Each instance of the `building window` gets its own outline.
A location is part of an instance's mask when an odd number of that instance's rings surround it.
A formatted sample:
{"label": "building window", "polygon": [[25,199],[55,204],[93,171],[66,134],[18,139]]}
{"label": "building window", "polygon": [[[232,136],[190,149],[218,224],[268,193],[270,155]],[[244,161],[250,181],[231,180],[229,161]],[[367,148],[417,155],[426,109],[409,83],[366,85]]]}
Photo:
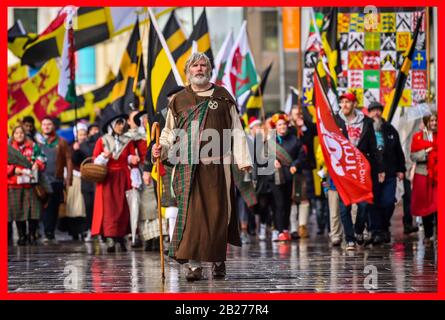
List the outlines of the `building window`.
{"label": "building window", "polygon": [[76,84],[83,85],[91,85],[96,84],[96,55],[94,47],[87,47],[82,49],[81,49],[76,52],[77,63],[76,68],[77,66],[76,75]]}
{"label": "building window", "polygon": [[27,33],[37,33],[37,10],[39,9],[14,9],[14,21],[20,20],[22,23],[24,28]]}
{"label": "building window", "polygon": [[278,51],[278,19],[276,11],[266,11],[262,13],[263,38],[263,50],[270,51]]}

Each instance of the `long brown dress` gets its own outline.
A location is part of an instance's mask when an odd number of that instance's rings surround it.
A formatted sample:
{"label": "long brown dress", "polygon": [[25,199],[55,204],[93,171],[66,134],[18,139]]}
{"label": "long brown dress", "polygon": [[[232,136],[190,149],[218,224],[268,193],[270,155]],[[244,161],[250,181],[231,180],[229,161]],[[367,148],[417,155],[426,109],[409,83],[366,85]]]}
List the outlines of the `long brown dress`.
{"label": "long brown dress", "polygon": [[[249,157],[245,135],[235,138],[232,145],[228,144],[228,150],[223,150],[223,130],[236,128],[242,130],[235,103],[229,93],[223,87],[215,86],[208,91],[201,93],[194,93],[189,86],[177,94],[170,103],[166,121],[166,127],[162,132],[160,142],[163,146],[161,158],[165,159],[167,156],[166,152],[172,145],[175,139],[172,131],[176,126],[175,121],[181,113],[206,100],[217,101],[218,105],[209,107],[204,129],[213,129],[218,132],[220,139],[220,154],[209,152],[196,167],[182,236],[176,249],[174,257],[179,261],[193,260],[213,262],[225,261],[226,255],[227,243],[237,246],[241,245],[239,234],[238,219],[234,203],[234,190],[230,170],[230,164],[223,164],[222,157],[235,157],[239,168],[250,166],[251,162]],[[221,160],[221,164],[203,163],[218,156]],[[201,142],[200,152],[208,142]],[[174,189],[175,193],[182,191]]]}

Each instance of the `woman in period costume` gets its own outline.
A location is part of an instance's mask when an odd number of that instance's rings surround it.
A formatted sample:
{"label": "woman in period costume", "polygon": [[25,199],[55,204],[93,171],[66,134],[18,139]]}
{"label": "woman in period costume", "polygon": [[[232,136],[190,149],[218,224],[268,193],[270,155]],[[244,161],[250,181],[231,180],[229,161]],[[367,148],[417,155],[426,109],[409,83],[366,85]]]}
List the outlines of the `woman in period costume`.
{"label": "woman in period costume", "polygon": [[437,113],[433,113],[432,115],[423,119],[425,125],[425,129],[415,134],[412,141],[411,148],[411,159],[416,162],[415,172],[413,180],[411,208],[412,215],[417,216],[421,216],[423,221],[425,236],[425,243],[429,245],[434,232],[434,222],[437,212],[438,155],[437,126]]}
{"label": "woman in period costume", "polygon": [[[42,209],[42,203],[33,188],[37,180],[38,172],[42,172],[45,168],[46,158],[39,148],[38,144],[26,138],[24,129],[20,126],[13,128],[10,145],[22,155],[21,161],[12,161],[12,159],[8,159],[7,171],[8,181],[8,222],[15,221],[18,232],[18,240],[17,244],[20,246],[26,245],[27,240],[26,231],[26,220],[29,224],[29,240],[30,244],[36,244],[37,240],[36,232]],[[19,154],[16,158],[20,158]]]}
{"label": "woman in period costume", "polygon": [[115,244],[119,243],[122,251],[126,251],[124,240],[124,236],[130,232],[129,220],[130,222],[129,209],[126,198],[125,192],[131,189],[130,170],[129,166],[136,166],[140,158],[136,156],[135,149],[130,137],[124,135],[126,124],[127,114],[116,114],[113,109],[110,107],[104,110],[102,131],[105,133],[97,142],[93,154],[95,164],[107,165],[107,175],[104,181],[96,184],[93,219],[91,232],[92,236],[101,235],[106,238],[107,246],[107,252],[115,252]]}
{"label": "woman in period costume", "polygon": [[80,144],[86,141],[88,128],[86,124],[79,122],[73,129],[73,133],[76,140],[71,147],[72,163],[73,163],[72,170],[72,174],[73,180],[72,185],[68,187],[66,201],[66,216],[65,220],[68,233],[72,236],[73,240],[78,240],[83,238],[83,233],[87,231],[86,220],[86,211],[85,204],[81,190],[81,185],[80,166],[84,158],[79,152],[80,148]]}

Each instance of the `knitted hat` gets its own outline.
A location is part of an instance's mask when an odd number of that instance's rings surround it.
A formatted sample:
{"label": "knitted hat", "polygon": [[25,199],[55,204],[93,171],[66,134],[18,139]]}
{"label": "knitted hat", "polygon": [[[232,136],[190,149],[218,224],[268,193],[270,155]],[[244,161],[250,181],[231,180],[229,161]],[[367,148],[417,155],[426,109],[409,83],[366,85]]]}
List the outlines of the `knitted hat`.
{"label": "knitted hat", "polygon": [[261,121],[256,118],[257,117],[252,116],[249,120],[248,125],[249,125],[249,129],[251,129],[255,126],[257,125],[261,125]]}
{"label": "knitted hat", "polygon": [[374,109],[379,108],[380,108],[381,111],[383,111],[384,107],[382,104],[376,101],[372,101],[367,108],[368,112]]}

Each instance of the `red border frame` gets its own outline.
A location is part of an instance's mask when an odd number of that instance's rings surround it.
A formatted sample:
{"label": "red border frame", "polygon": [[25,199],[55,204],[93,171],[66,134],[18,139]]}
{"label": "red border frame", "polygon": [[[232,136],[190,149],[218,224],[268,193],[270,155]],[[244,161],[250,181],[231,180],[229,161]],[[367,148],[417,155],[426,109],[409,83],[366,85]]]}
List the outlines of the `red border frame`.
{"label": "red border frame", "polygon": [[[34,294],[8,293],[7,250],[7,223],[6,156],[1,156],[0,161],[1,178],[0,189],[0,201],[2,205],[0,227],[2,231],[0,241],[0,299],[9,300],[145,300],[283,300],[377,300],[383,299],[390,300],[445,300],[444,265],[445,252],[442,250],[445,239],[445,227],[444,223],[439,223],[438,242],[438,291],[434,293],[376,293],[372,294],[360,293],[312,293],[308,294],[290,293],[242,293],[238,294],[214,293],[79,293],[50,294],[44,293]],[[7,11],[8,7],[35,6],[35,1],[7,1],[1,3],[0,17],[1,39],[0,58],[4,67],[0,68],[1,89],[0,94],[2,105],[6,106],[7,96]],[[237,0],[209,0],[205,1],[189,0],[186,5],[194,6],[258,6],[258,0],[245,0],[241,2]],[[316,1],[274,0],[268,0],[260,6],[311,6],[315,4],[319,6],[330,6],[333,1],[321,0]],[[91,1],[82,0],[72,1],[47,1],[39,1],[39,6],[60,6],[66,4],[81,6],[91,6]],[[432,6],[437,7],[440,14],[444,5],[439,0],[427,1],[405,0],[402,6]],[[141,5],[140,1],[129,0],[123,1],[113,0],[105,1],[99,1],[94,5],[118,6]],[[143,3],[148,6],[183,6],[185,2],[174,0],[156,0]],[[3,107],[0,112],[0,136],[6,136],[7,108]],[[368,3],[378,7],[401,6],[399,1],[375,0]],[[444,194],[444,160],[441,160],[439,172],[439,195]],[[339,6],[363,6],[363,2],[348,0],[339,0],[335,3]],[[444,65],[437,62],[438,74],[437,84],[441,86],[445,73]],[[445,21],[438,18],[438,39],[441,39],[443,27],[445,27]],[[0,139],[0,150],[6,150],[6,139]],[[439,216],[444,210],[445,201],[439,201]],[[438,41],[438,52],[443,53],[444,42]],[[444,147],[440,146],[439,158],[444,159]],[[439,131],[439,144],[445,133],[445,129]],[[442,101],[438,95],[437,106]]]}

